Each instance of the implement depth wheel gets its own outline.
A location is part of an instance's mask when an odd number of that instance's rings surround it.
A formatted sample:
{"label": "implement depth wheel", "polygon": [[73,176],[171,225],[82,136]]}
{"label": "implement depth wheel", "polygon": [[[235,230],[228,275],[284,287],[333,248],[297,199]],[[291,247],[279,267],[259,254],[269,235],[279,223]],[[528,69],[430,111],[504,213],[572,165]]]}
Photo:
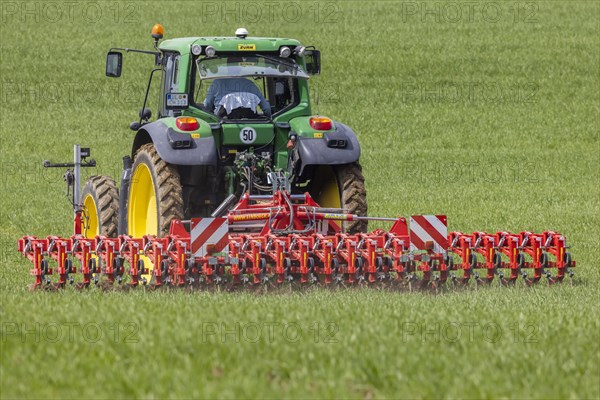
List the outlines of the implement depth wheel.
{"label": "implement depth wheel", "polygon": [[[356,163],[348,164],[328,166],[320,166],[315,172],[314,178],[311,184],[310,193],[313,198],[321,207],[332,208],[344,208],[351,214],[355,214],[361,216],[367,216],[367,208],[366,191],[364,183],[364,178],[360,164]],[[365,220],[343,222],[343,229],[350,234],[367,232],[367,221]]]}
{"label": "implement depth wheel", "polygon": [[166,163],[159,156],[151,142],[142,146],[136,153],[133,166],[128,201],[128,233],[131,237],[138,238],[148,234],[162,237],[168,234],[171,222],[175,219],[183,219],[183,206],[182,191],[179,174],[175,166]]}
{"label": "implement depth wheel", "polygon": [[97,235],[101,235],[109,237],[117,237],[119,196],[115,182],[112,178],[105,176],[93,176],[89,178],[84,187],[81,195],[81,199],[83,207],[82,224],[82,234],[87,238],[93,238]]}

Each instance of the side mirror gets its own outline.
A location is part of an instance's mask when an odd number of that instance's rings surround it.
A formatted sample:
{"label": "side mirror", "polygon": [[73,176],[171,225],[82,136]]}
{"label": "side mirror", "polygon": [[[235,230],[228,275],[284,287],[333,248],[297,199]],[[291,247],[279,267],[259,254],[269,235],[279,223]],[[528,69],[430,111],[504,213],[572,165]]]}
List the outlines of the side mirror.
{"label": "side mirror", "polygon": [[122,53],[113,51],[109,51],[107,55],[106,66],[106,77],[120,77],[122,70]]}
{"label": "side mirror", "polygon": [[310,75],[317,75],[320,73],[321,65],[320,50],[307,50],[305,56],[306,68],[306,72]]}

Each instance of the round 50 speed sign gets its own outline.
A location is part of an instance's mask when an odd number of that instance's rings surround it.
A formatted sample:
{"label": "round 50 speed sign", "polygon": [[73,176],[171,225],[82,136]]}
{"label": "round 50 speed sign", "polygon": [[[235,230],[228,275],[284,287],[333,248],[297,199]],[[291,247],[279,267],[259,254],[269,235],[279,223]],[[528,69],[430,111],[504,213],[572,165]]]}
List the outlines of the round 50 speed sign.
{"label": "round 50 speed sign", "polygon": [[243,127],[240,131],[240,140],[245,144],[251,144],[256,140],[257,136],[257,134],[254,128],[250,127]]}

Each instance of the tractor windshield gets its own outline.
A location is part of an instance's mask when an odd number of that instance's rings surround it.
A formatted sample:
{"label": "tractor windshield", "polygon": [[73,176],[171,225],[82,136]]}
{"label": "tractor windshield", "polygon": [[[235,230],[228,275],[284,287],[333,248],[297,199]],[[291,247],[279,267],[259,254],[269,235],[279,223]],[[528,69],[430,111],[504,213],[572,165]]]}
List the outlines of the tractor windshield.
{"label": "tractor windshield", "polygon": [[288,59],[279,59],[276,57],[271,57],[257,55],[253,56],[240,56],[218,57],[201,59],[197,61],[197,65],[201,80],[220,78],[247,77],[287,77],[308,79],[308,74],[292,61]]}

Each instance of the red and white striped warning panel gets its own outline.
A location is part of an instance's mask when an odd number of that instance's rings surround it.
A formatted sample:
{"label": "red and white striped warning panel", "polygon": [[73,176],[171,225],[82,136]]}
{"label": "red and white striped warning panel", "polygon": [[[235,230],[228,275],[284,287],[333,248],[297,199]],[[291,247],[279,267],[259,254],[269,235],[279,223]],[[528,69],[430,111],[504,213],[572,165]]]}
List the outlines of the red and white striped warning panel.
{"label": "red and white striped warning panel", "polygon": [[410,217],[410,231],[411,251],[418,250],[431,250],[435,253],[440,254],[445,252],[448,247],[447,234],[447,219],[445,215],[419,215]]}
{"label": "red and white striped warning panel", "polygon": [[201,257],[215,253],[228,251],[228,247],[229,239],[227,218],[195,218],[191,220],[191,245],[192,253],[197,257]]}

